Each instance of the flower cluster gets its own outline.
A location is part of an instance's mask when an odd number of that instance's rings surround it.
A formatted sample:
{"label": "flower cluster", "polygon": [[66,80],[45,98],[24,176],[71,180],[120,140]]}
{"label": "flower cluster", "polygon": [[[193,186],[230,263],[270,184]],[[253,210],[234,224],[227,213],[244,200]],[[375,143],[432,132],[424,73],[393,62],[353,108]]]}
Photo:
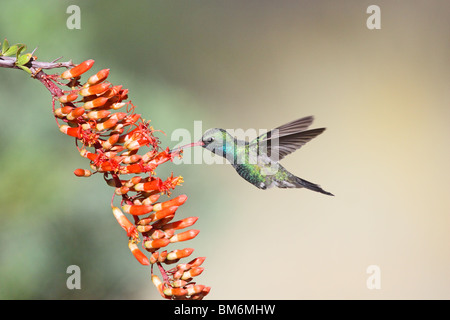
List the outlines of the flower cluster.
{"label": "flower cluster", "polygon": [[[162,202],[158,201],[162,195],[170,196],[171,190],[183,182],[182,177],[172,175],[165,180],[156,177],[154,171],[160,164],[170,161],[181,153],[160,148],[158,138],[154,136],[155,129],[135,111],[135,107],[128,99],[128,90],[119,85],[115,86],[106,81],[110,69],[101,70],[90,77],[84,84],[80,84],[80,76],[91,68],[95,61],[89,59],[59,75],[48,75],[48,80],[71,88],[59,95],[54,95],[53,110],[60,132],[76,138],[79,154],[90,161],[90,169],[75,169],[74,174],[80,177],[88,177],[96,173],[102,173],[108,185],[115,188],[111,204],[113,214],[122,228],[127,232],[129,250],[141,264],[151,266],[152,281],[162,296],[168,299],[201,299],[209,293],[210,287],[194,283],[192,279],[203,272],[201,265],[206,258],[196,258],[187,263],[182,263],[169,270],[165,270],[163,266],[177,263],[180,259],[191,256],[193,248],[178,249],[170,251],[161,249],[172,243],[185,241],[196,237],[199,231],[194,229],[182,232],[178,230],[190,227],[197,221],[198,217],[191,217],[172,222],[177,210],[187,199],[187,195],[181,195]],[[122,197],[120,206],[114,206],[114,196]],[[152,271],[155,264],[162,275],[162,280]],[[143,154],[138,153],[145,145],[150,150]],[[148,254],[146,255],[139,247],[139,243]],[[55,108],[55,101],[59,101],[59,108]],[[132,223],[125,214],[130,215],[133,219]],[[133,175],[129,178],[122,178],[124,175]]]}

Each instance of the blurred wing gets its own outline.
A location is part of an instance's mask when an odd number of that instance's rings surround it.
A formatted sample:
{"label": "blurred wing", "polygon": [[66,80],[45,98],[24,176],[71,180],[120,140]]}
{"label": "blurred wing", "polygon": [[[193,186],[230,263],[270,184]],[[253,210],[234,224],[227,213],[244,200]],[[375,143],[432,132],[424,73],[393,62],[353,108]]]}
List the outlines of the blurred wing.
{"label": "blurred wing", "polygon": [[309,130],[294,134],[283,136],[278,138],[278,142],[276,139],[271,139],[267,141],[267,152],[268,156],[274,160],[281,160],[287,155],[295,151],[314,138],[323,132],[326,128],[315,129]]}
{"label": "blurred wing", "polygon": [[312,123],[314,118],[311,115],[288,123],[278,127],[262,135],[250,143],[253,144],[258,144],[259,151],[266,153],[275,160],[280,160],[289,154],[296,150],[315,137],[323,132],[325,128],[314,129],[305,131]]}
{"label": "blurred wing", "polygon": [[278,131],[279,136],[283,136],[298,133],[302,131],[305,131],[312,123],[314,119],[312,115],[307,117],[301,118],[280,126],[274,129],[267,133],[274,132],[275,130],[279,130]]}

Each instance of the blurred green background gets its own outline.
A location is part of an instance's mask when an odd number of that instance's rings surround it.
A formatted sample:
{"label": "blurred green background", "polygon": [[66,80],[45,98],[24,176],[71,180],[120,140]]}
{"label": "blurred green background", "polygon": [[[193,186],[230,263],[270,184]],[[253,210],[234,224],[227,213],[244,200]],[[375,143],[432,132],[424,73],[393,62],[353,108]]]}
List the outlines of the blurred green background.
{"label": "blurred green background", "polygon": [[[203,130],[213,127],[269,129],[299,117],[315,115],[314,127],[328,127],[325,133],[282,161],[286,168],[305,179],[319,184],[337,196],[330,197],[306,190],[258,190],[239,177],[229,165],[162,165],[156,173],[163,179],[173,171],[186,180],[175,192],[188,194],[189,200],[178,212],[179,217],[198,216],[199,236],[185,245],[195,248],[194,256],[206,256],[205,271],[196,281],[213,287],[209,299],[450,299],[450,145],[450,41],[449,1],[441,1],[189,1],[2,1],[0,13],[0,38],[27,44],[43,62],[62,56],[77,63],[91,58],[97,61],[92,70],[111,68],[110,81],[130,89],[130,98],[144,118],[151,119],[153,126],[166,132],[162,145],[175,146],[169,135],[179,127],[193,132],[194,120],[203,120]],[[51,97],[42,85],[18,70],[0,69],[0,299],[161,299],[150,279],[149,270],[139,265],[128,251],[126,237],[110,212],[109,202],[113,190],[97,175],[87,179],[76,178],[72,173],[75,168],[88,168],[88,162],[79,156],[72,140],[58,131],[51,110]],[[66,268],[73,264],[81,267],[81,290],[66,289]],[[373,3],[381,7],[381,30],[368,30],[366,8]],[[81,30],[68,30],[66,8],[73,3],[81,8]],[[381,290],[369,290],[366,285],[368,265],[378,265],[381,270]]]}

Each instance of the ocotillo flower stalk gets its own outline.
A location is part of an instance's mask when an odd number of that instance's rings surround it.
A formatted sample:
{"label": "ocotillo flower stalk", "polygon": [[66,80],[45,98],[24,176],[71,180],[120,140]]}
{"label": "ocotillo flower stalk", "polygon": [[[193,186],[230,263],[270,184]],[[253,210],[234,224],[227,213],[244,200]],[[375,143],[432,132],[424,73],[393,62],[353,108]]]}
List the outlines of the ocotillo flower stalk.
{"label": "ocotillo flower stalk", "polygon": [[[160,147],[160,141],[154,134],[156,130],[135,111],[135,107],[128,99],[128,89],[123,89],[121,85],[114,86],[106,81],[111,69],[103,69],[88,78],[86,82],[81,83],[81,77],[94,66],[94,60],[87,60],[75,66],[72,62],[62,63],[53,63],[38,62],[32,54],[20,54],[23,49],[11,48],[5,39],[0,54],[0,67],[15,68],[28,72],[51,92],[53,100],[53,114],[61,132],[75,139],[79,154],[90,162],[89,169],[78,168],[73,171],[76,177],[90,177],[100,173],[108,185],[114,188],[111,204],[112,213],[120,226],[124,229],[129,249],[138,262],[144,266],[150,266],[149,276],[163,298],[171,299],[201,299],[209,293],[210,288],[193,282],[193,278],[201,274],[204,268],[200,267],[205,258],[201,257],[166,271],[163,265],[175,263],[192,254],[193,248],[159,250],[174,243],[192,239],[198,235],[199,231],[194,229],[177,233],[180,230],[191,226],[197,221],[198,217],[189,217],[175,222],[171,222],[180,206],[186,202],[188,196],[182,195],[161,202],[161,196],[170,196],[172,190],[183,182],[182,177],[172,175],[164,181],[153,174],[158,166],[177,157],[181,157],[181,152],[169,152],[169,148],[164,149]],[[47,75],[43,70],[62,67],[70,68],[59,75]],[[160,270],[162,281],[153,271],[154,264]],[[120,204],[114,205],[115,195],[120,196]],[[125,174],[133,177],[120,178]]]}

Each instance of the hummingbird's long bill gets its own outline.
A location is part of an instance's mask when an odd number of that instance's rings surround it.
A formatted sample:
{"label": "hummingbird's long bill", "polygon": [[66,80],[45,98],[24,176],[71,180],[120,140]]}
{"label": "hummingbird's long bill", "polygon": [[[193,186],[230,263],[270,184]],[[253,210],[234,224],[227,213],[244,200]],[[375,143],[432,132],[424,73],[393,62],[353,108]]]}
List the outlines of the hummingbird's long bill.
{"label": "hummingbird's long bill", "polygon": [[191,143],[177,148],[170,151],[170,153],[172,153],[177,152],[185,148],[193,147],[198,146],[204,146],[204,143],[201,139],[200,141]]}

